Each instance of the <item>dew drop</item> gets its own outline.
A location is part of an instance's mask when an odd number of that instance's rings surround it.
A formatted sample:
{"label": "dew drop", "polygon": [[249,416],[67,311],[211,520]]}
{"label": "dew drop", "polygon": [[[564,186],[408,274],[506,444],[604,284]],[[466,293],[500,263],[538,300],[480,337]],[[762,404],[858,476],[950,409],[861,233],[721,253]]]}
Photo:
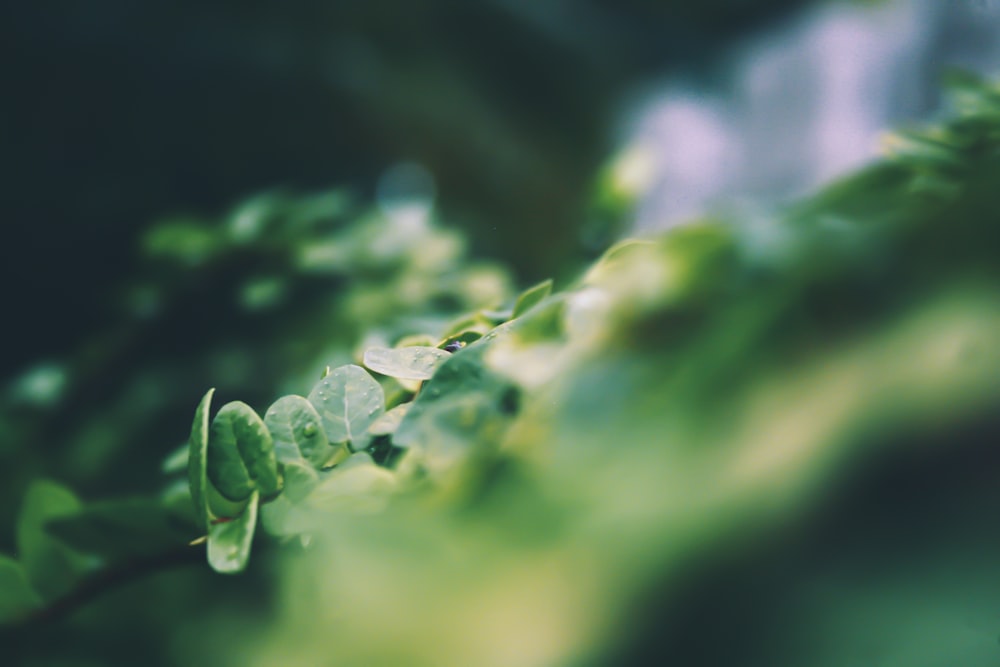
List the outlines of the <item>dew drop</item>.
{"label": "dew drop", "polygon": [[306,437],[311,437],[315,435],[317,430],[316,424],[312,422],[306,424],[303,428],[303,435]]}

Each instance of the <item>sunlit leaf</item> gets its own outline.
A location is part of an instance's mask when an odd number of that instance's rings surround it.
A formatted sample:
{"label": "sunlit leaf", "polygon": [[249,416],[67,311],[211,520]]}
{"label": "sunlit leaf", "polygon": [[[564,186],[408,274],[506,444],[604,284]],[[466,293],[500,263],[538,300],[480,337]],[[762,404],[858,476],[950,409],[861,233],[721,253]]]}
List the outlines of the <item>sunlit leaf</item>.
{"label": "sunlit leaf", "polygon": [[482,338],[483,334],[478,331],[465,331],[447,338],[437,347],[453,352]]}
{"label": "sunlit leaf", "polygon": [[319,474],[315,468],[303,461],[289,461],[283,465],[284,480],[283,495],[293,502],[297,502],[308,495],[319,482]]}
{"label": "sunlit leaf", "polygon": [[439,369],[416,397],[393,435],[393,444],[402,447],[417,447],[425,452],[432,467],[447,466],[472,448],[484,443],[496,442],[503,432],[516,409],[517,389],[507,380],[484,365],[483,356],[489,345],[485,340],[453,354]]}
{"label": "sunlit leaf", "polygon": [[448,338],[468,332],[476,332],[484,334],[495,326],[497,322],[505,321],[510,318],[511,311],[495,312],[488,312],[484,312],[462,317],[451,323],[446,327],[443,336]]}
{"label": "sunlit leaf", "polygon": [[655,242],[645,239],[630,238],[619,241],[606,250],[599,260],[589,268],[583,279],[584,284],[598,284],[605,280],[608,273],[614,273],[621,264],[630,262],[636,255],[644,256],[647,251],[655,248]]}
{"label": "sunlit leaf", "polygon": [[369,427],[368,433],[373,436],[391,435],[396,430],[408,411],[412,403],[404,403],[393,408],[385,413]]}
{"label": "sunlit leaf", "polygon": [[369,454],[363,452],[352,455],[340,465],[324,475],[322,479],[304,501],[309,507],[326,511],[342,510],[355,511],[367,511],[381,508],[385,503],[389,492],[394,488],[396,481],[393,473],[375,464]]}
{"label": "sunlit leaf", "polygon": [[385,400],[382,388],[367,371],[357,365],[346,365],[335,369],[315,386],[309,395],[308,399],[318,411],[327,437],[331,443],[347,443],[354,444],[364,437],[369,426],[384,413]]}
{"label": "sunlit leaf", "polygon": [[434,347],[411,346],[398,348],[382,348],[376,347],[368,349],[364,354],[364,364],[370,369],[381,374],[402,379],[417,380],[426,380],[431,378],[438,366],[450,356],[449,352]]}
{"label": "sunlit leaf", "polygon": [[316,467],[322,467],[338,449],[330,444],[318,413],[312,403],[302,396],[289,395],[277,400],[265,413],[265,424],[273,437],[275,454],[278,461],[284,463],[306,460]]}
{"label": "sunlit leaf", "polygon": [[402,347],[417,346],[432,347],[435,345],[436,341],[434,337],[428,334],[416,334],[402,337],[395,343],[395,347]]}
{"label": "sunlit leaf", "polygon": [[533,286],[525,290],[516,300],[511,316],[512,318],[516,318],[520,316],[551,294],[553,283],[552,279],[548,279]]}

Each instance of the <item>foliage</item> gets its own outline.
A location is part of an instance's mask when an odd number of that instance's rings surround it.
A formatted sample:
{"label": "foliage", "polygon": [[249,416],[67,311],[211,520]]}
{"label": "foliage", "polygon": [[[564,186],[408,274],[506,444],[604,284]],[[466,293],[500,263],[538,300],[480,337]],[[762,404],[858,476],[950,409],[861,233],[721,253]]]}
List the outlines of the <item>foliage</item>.
{"label": "foliage", "polygon": [[[554,290],[550,281],[495,300],[469,298],[447,313],[427,293],[444,291],[427,257],[439,235],[429,229],[410,239],[405,228],[367,219],[302,254],[359,279],[339,306],[364,317],[366,328],[308,393],[281,397],[259,416],[249,405],[232,401],[211,415],[212,389],[196,408],[186,455],[172,456],[168,475],[188,477],[148,510],[151,523],[136,521],[136,505],[84,504],[53,482],[38,482],[29,493],[18,529],[19,559],[0,562],[5,615],[14,621],[72,592],[75,582],[111,567],[136,544],[160,540],[202,555],[183,542],[205,536],[208,564],[219,572],[253,571],[258,547],[274,548],[280,602],[258,634],[235,647],[224,633],[206,641],[202,651],[225,664],[503,665],[628,664],[652,657],[710,664],[841,665],[866,651],[886,664],[915,664],[912,631],[933,622],[935,602],[892,597],[888,628],[874,649],[852,635],[807,653],[798,642],[811,628],[793,616],[796,606],[812,602],[791,585],[767,595],[747,584],[760,574],[809,590],[825,577],[793,557],[823,538],[809,529],[828,511],[861,526],[878,512],[850,506],[870,471],[901,470],[911,482],[956,461],[997,461],[981,442],[995,439],[1000,403],[1000,273],[997,266],[1000,159],[1000,86],[960,79],[952,114],[935,128],[900,134],[891,157],[766,220],[701,220],[654,238],[619,242],[578,279]],[[686,605],[695,619],[721,571],[724,590],[752,595],[754,633],[705,648],[695,642],[704,628],[682,635]],[[809,616],[815,633],[857,628],[869,600],[852,595]],[[996,647],[917,639],[925,664],[943,664],[960,646],[964,665],[992,665]],[[190,251],[190,236],[160,232],[156,246]],[[389,256],[410,269],[363,282]],[[446,282],[458,294],[470,288],[468,269],[455,269]],[[923,582],[945,556],[912,575]],[[968,536],[958,533],[953,546],[966,554]],[[257,518],[271,540],[254,539]],[[740,574],[743,561],[760,569]],[[908,511],[887,517],[905,523]]]}

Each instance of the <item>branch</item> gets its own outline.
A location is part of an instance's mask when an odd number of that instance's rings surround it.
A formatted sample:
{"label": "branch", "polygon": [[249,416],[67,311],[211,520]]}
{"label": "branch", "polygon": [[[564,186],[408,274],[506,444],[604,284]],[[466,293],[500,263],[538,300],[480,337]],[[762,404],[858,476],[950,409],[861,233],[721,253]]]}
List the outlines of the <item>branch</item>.
{"label": "branch", "polygon": [[148,557],[135,559],[115,564],[91,574],[80,581],[74,589],[38,608],[34,609],[8,624],[5,630],[43,625],[62,619],[93,600],[113,589],[150,574],[189,565],[204,564],[204,551],[186,545],[182,548],[175,549]]}

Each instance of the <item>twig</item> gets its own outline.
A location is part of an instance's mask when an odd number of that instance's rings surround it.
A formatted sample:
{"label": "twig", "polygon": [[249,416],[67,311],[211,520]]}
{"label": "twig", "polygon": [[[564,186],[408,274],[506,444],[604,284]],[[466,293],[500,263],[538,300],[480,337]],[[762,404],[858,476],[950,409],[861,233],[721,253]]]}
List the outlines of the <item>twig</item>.
{"label": "twig", "polygon": [[32,610],[8,624],[4,630],[42,625],[56,621],[67,616],[98,597],[115,588],[147,575],[179,567],[204,563],[204,550],[183,546],[185,547],[146,557],[117,563],[83,578],[72,590],[40,607]]}

